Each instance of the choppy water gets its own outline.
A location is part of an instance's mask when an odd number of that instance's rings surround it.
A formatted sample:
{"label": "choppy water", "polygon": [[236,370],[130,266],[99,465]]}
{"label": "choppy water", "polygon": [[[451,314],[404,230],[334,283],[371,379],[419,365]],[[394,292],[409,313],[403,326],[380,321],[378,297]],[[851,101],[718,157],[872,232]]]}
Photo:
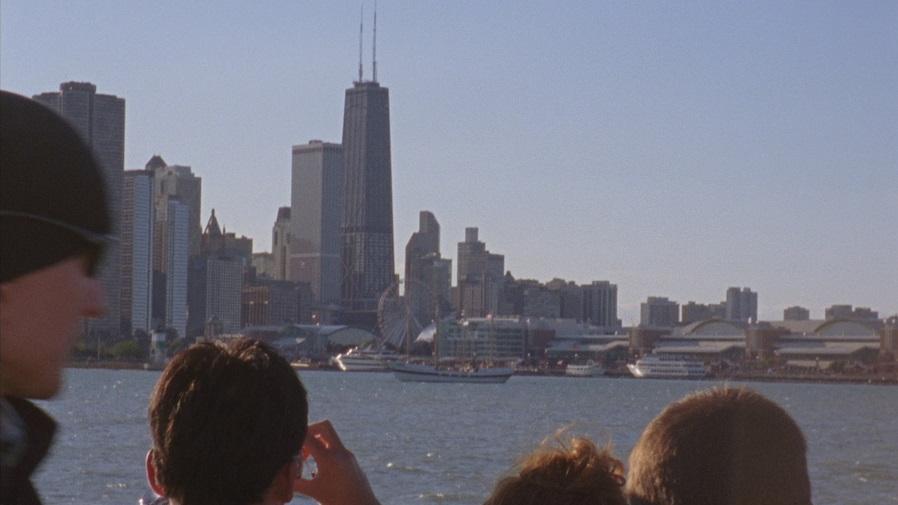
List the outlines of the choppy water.
{"label": "choppy water", "polygon": [[[624,460],[647,422],[671,401],[691,391],[711,386],[714,382],[530,377],[514,377],[505,385],[430,384],[399,383],[389,374],[306,372],[301,375],[310,393],[311,419],[331,418],[346,444],[355,452],[383,504],[481,504],[497,479],[519,457],[561,426],[571,426],[574,433],[590,435],[600,441],[612,440],[619,456]],[[36,483],[46,503],[134,503],[146,490],[143,463],[149,444],[145,405],[159,372],[91,370],[68,370],[65,390],[59,398],[42,404],[62,425],[53,453],[40,469]],[[815,505],[898,503],[898,387],[886,386],[757,383],[749,385],[781,404],[796,418],[807,438]]]}

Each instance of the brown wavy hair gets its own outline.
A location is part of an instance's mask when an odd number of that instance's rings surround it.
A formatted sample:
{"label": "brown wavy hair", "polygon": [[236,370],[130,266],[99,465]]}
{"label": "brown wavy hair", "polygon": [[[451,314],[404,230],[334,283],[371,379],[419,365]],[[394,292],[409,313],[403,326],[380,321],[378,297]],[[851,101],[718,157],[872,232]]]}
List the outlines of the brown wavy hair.
{"label": "brown wavy hair", "polygon": [[307,430],[308,410],[306,391],[287,361],[265,343],[242,338],[228,343],[198,343],[173,358],[158,381],[149,404],[149,418],[153,444],[151,463],[167,495],[183,505],[240,505],[259,502],[280,469],[298,455]]}
{"label": "brown wavy hair", "polygon": [[610,446],[599,449],[589,438],[573,437],[566,441],[556,434],[553,441],[546,441],[536,450],[522,459],[515,469],[517,473],[501,478],[484,505],[626,505],[622,487],[624,483],[622,463],[613,456]]}
{"label": "brown wavy hair", "polygon": [[646,428],[630,455],[627,490],[632,504],[645,505],[811,505],[811,492],[806,461],[806,444],[800,428],[784,409],[772,401],[749,389],[721,387],[696,392],[668,405]]}

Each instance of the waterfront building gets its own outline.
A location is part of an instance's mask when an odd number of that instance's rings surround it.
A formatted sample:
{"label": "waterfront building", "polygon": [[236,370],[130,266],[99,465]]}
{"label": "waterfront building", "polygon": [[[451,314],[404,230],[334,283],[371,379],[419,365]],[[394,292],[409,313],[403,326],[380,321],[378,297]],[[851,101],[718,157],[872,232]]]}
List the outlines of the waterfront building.
{"label": "waterfront building", "polygon": [[289,240],[290,234],[291,207],[279,207],[277,217],[272,229],[272,270],[268,272],[272,279],[284,281],[288,279]]}
{"label": "waterfront building", "polygon": [[122,195],[121,246],[121,287],[120,296],[122,328],[132,331],[139,330],[149,334],[154,328],[152,324],[153,278],[153,240],[154,220],[153,187],[152,174],[143,170],[132,170],[124,172]]}
{"label": "waterfront building", "polygon": [[458,242],[457,267],[457,276],[458,296],[457,307],[461,315],[465,317],[483,317],[490,314],[498,314],[500,305],[500,294],[503,290],[504,276],[504,256],[490,253],[486,248],[485,243],[478,240],[478,228],[470,227],[465,229],[465,242]]}
{"label": "waterfront building", "polygon": [[732,321],[753,323],[757,322],[757,293],[752,291],[747,287],[742,288],[741,290],[737,287],[729,287],[726,293],[726,319]]}
{"label": "waterfront building", "polygon": [[631,350],[641,354],[650,353],[696,359],[708,364],[724,362],[735,363],[747,359],[762,359],[771,365],[793,369],[828,369],[835,363],[873,363],[882,353],[881,332],[877,332],[875,325],[868,321],[846,320],[795,320],[769,321],[751,325],[739,322],[719,319],[711,319],[696,322],[666,330],[654,328],[635,328],[631,330]]}
{"label": "waterfront building", "polygon": [[519,360],[525,358],[527,345],[527,326],[520,318],[491,318],[467,318],[457,321],[444,321],[440,323],[436,346],[438,359],[443,360],[475,361],[479,362]]}
{"label": "waterfront building", "polygon": [[345,323],[370,328],[376,326],[377,304],[380,296],[395,280],[393,241],[392,186],[389,99],[388,89],[379,85],[374,74],[372,81],[363,81],[361,74],[351,89],[346,89],[342,140],[344,167],[344,209],[341,228],[343,273],[341,294]]}
{"label": "waterfront building", "polygon": [[594,281],[590,284],[585,284],[581,286],[582,312],[583,321],[592,325],[610,329],[616,329],[621,327],[621,322],[617,316],[617,286],[607,281]]}
{"label": "waterfront building", "polygon": [[187,329],[188,309],[188,276],[189,254],[189,207],[174,197],[167,200],[165,231],[166,235],[165,242],[166,248],[164,252],[166,269],[164,282],[165,290],[165,327],[175,329],[179,337],[185,337]]}
{"label": "waterfront building", "polygon": [[[32,98],[52,109],[68,120],[92,149],[100,165],[106,182],[106,192],[111,211],[112,225],[111,235],[116,239],[120,239],[120,224],[121,192],[124,168],[125,100],[113,95],[96,93],[96,85],[86,82],[65,82],[60,85],[58,92],[47,92],[36,95]],[[119,335],[121,324],[120,288],[121,282],[121,255],[118,240],[109,242],[100,263],[98,273],[107,296],[104,315],[99,318],[86,320],[87,332],[115,336]]]}
{"label": "waterfront building", "polygon": [[679,305],[665,297],[657,297],[649,296],[647,300],[641,304],[640,317],[640,324],[643,326],[663,328],[676,326],[679,322]]}
{"label": "waterfront building", "polygon": [[810,314],[809,310],[803,307],[797,306],[792,306],[784,309],[783,319],[791,321],[805,321],[810,319]]}

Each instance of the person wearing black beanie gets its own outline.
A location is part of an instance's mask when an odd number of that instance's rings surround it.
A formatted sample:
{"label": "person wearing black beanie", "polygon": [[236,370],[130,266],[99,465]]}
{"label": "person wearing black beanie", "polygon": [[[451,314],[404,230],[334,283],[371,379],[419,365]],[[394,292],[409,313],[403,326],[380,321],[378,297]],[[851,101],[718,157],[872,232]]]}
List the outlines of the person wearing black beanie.
{"label": "person wearing black beanie", "polygon": [[80,329],[81,318],[101,316],[104,310],[102,282],[93,275],[112,227],[101,170],[89,148],[71,125],[55,113],[34,101],[12,93],[0,91],[0,396],[0,503],[40,503],[29,477],[48,450],[56,426],[52,419],[27,400],[51,398],[60,387],[62,369]]}

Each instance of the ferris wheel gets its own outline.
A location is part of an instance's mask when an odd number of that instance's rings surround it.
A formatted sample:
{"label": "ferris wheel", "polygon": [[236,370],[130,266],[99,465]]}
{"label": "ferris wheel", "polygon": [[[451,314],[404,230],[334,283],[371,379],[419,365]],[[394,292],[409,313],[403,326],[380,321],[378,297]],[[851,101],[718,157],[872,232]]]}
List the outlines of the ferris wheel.
{"label": "ferris wheel", "polygon": [[[394,348],[404,350],[409,349],[424,327],[439,319],[439,306],[437,298],[430,287],[416,280],[400,280],[392,284],[382,292],[378,302],[378,328],[380,332],[380,337],[383,343]],[[401,296],[399,288],[403,288]]]}

